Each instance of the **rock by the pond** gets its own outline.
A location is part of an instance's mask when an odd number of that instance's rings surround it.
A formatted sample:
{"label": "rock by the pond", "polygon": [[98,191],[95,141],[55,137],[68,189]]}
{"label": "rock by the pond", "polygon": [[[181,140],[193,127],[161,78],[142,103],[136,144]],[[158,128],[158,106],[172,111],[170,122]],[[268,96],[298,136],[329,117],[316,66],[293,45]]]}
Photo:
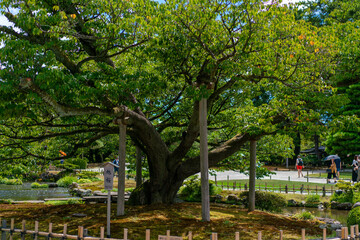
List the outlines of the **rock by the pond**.
{"label": "rock by the pond", "polygon": [[79,184],[75,182],[74,181],[71,185],[70,183],[69,189],[73,189],[77,188],[78,189],[79,188]]}
{"label": "rock by the pond", "polygon": [[240,200],[238,196],[234,194],[229,194],[227,197],[227,201],[232,202],[238,202]]}
{"label": "rock by the pond", "polygon": [[56,183],[49,183],[47,184],[49,188],[54,188],[58,187],[58,184]]}
{"label": "rock by the pond", "polygon": [[353,204],[348,202],[344,203],[340,203],[333,201],[331,203],[331,209],[346,210],[350,210],[353,206]]}
{"label": "rock by the pond", "polygon": [[[108,193],[107,192],[95,191],[93,193],[94,196],[108,196]],[[117,195],[117,192],[110,192],[110,195],[113,196]]]}
{"label": "rock by the pond", "polygon": [[291,199],[289,200],[288,201],[288,205],[291,206],[297,206],[298,205],[297,201],[293,200],[295,199]]}
{"label": "rock by the pond", "polygon": [[71,190],[71,193],[76,196],[79,197],[91,196],[92,195],[92,191],[89,189],[88,189],[75,188]]}
{"label": "rock by the pond", "polygon": [[359,207],[360,206],[360,202],[356,202],[352,207],[353,208]]}

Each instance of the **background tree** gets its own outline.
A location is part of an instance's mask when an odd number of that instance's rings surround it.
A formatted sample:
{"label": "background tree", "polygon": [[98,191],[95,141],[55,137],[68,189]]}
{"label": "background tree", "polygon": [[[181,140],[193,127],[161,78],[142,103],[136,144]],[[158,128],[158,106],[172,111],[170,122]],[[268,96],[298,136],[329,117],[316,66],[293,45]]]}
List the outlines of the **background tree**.
{"label": "background tree", "polygon": [[[118,129],[112,122],[118,119],[127,119],[127,131],[130,137],[145,154],[149,169],[149,180],[132,192],[130,203],[168,203],[173,201],[183,180],[199,171],[199,98],[206,96],[208,102],[209,167],[215,167],[220,162],[237,153],[247,143],[291,126],[296,120],[320,116],[311,108],[323,104],[324,98],[331,99],[330,88],[322,75],[332,70],[332,64],[328,59],[334,52],[328,45],[331,32],[319,30],[303,21],[295,21],[293,13],[283,6],[275,4],[265,4],[261,1],[168,1],[163,4],[146,0],[128,1],[63,1],[54,3],[50,1],[22,2],[8,0],[0,2],[2,11],[16,28],[0,26],[0,35],[5,45],[0,51],[0,55],[4,69],[0,72],[1,146],[2,161],[31,157],[48,160],[55,159],[59,147],[68,149],[70,157],[110,135],[118,134]],[[47,153],[37,147],[45,143],[49,146]],[[205,89],[208,84],[213,84],[213,89]],[[253,101],[261,96],[264,102]],[[268,97],[263,97],[265,88]]]}
{"label": "background tree", "polygon": [[[350,164],[354,154],[358,154],[360,146],[359,129],[358,121],[360,110],[359,98],[360,96],[359,80],[360,75],[359,68],[359,50],[360,45],[356,39],[359,39],[359,34],[357,30],[360,22],[359,13],[360,7],[357,1],[334,1],[311,1],[302,3],[303,6],[298,12],[297,18],[302,18],[317,26],[331,29],[335,32],[338,39],[335,47],[339,48],[339,52],[333,60],[337,62],[334,74],[329,74],[328,78],[332,81],[337,88],[337,94],[342,95],[348,99],[342,107],[328,116],[335,122],[331,124],[332,128],[327,134],[326,147],[326,151],[331,154],[339,154],[343,160],[347,160]],[[340,124],[343,120],[348,124]]]}

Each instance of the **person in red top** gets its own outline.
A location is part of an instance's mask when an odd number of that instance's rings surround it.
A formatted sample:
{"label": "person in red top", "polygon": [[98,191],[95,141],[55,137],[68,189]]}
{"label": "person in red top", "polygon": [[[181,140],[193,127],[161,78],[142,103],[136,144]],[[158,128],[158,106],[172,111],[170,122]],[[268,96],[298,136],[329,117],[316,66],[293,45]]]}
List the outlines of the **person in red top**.
{"label": "person in red top", "polygon": [[303,170],[304,165],[303,160],[302,160],[300,155],[298,155],[296,160],[296,164],[295,169],[299,170],[298,171],[298,178],[300,178],[300,174],[303,178],[302,168]]}

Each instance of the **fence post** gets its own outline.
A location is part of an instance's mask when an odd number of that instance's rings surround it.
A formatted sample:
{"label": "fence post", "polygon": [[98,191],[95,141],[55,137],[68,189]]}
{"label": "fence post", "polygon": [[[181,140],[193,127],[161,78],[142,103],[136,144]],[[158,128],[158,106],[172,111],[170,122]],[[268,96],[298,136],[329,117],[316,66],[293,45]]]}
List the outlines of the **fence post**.
{"label": "fence post", "polygon": [[305,229],[302,229],[301,232],[302,238],[300,239],[305,240]]}
{"label": "fence post", "polygon": [[128,239],[128,229],[126,228],[124,228],[124,235],[123,239],[126,240]]}
{"label": "fence post", "polygon": [[13,235],[12,237],[14,230],[14,218],[11,219],[10,228],[10,240],[14,239],[13,238]]}
{"label": "fence post", "polygon": [[321,188],[324,188],[322,189],[323,191],[323,195],[321,196],[325,197],[326,196],[326,192],[325,185]]}
{"label": "fence post", "polygon": [[304,185],[302,184],[301,188],[300,189],[301,194],[303,194]]}
{"label": "fence post", "polygon": [[192,231],[189,231],[188,236],[188,240],[192,240]]}
{"label": "fence post", "polygon": [[279,191],[281,194],[281,183],[279,186]]}
{"label": "fence post", "polygon": [[48,235],[48,239],[51,239],[52,231],[52,223],[49,223],[49,230]]}
{"label": "fence post", "polygon": [[295,187],[293,183],[293,192],[295,195]]}
{"label": "fence post", "polygon": [[150,240],[150,229],[146,229],[146,236],[145,240]]}
{"label": "fence post", "polygon": [[265,190],[267,193],[267,183],[265,181]]}
{"label": "fence post", "polygon": [[283,240],[283,230],[280,230],[280,236],[279,240]]}
{"label": "fence post", "polygon": [[26,221],[24,220],[22,220],[22,224],[21,235],[21,239],[24,240],[25,240],[26,228],[25,229]]}
{"label": "fence post", "polygon": [[258,232],[258,240],[262,240],[262,232],[260,232],[262,231]]}
{"label": "fence post", "polygon": [[244,186],[245,190],[246,192],[247,190],[247,184],[246,182]]}
{"label": "fence post", "polygon": [[217,187],[217,175],[215,175],[215,184]]}
{"label": "fence post", "polygon": [[5,219],[3,221],[2,219],[1,225],[2,223],[1,234],[1,240],[6,240],[6,232],[2,230],[4,229],[2,228],[6,228],[7,227],[7,223]]}
{"label": "fence post", "polygon": [[327,236],[326,229],[327,228],[324,228],[323,231],[323,240],[326,240],[326,234]]}
{"label": "fence post", "polygon": [[288,194],[288,185],[286,183],[285,189],[285,193]]}
{"label": "fence post", "polygon": [[288,181],[290,181],[290,176],[288,176]]}
{"label": "fence post", "polygon": [[34,240],[37,240],[38,239],[39,225],[38,221],[35,221],[34,234]]}
{"label": "fence post", "polygon": [[235,240],[240,240],[240,233],[239,232],[235,232]]}
{"label": "fence post", "polygon": [[355,239],[355,231],[354,233],[355,226],[353,225],[351,226],[350,227],[350,239]]}
{"label": "fence post", "polygon": [[309,182],[309,171],[307,169],[307,182]]}
{"label": "fence post", "polygon": [[105,235],[105,229],[106,228],[102,227],[100,229],[100,239],[104,239]]}
{"label": "fence post", "polygon": [[170,240],[170,230],[167,230],[166,233],[166,240]]}

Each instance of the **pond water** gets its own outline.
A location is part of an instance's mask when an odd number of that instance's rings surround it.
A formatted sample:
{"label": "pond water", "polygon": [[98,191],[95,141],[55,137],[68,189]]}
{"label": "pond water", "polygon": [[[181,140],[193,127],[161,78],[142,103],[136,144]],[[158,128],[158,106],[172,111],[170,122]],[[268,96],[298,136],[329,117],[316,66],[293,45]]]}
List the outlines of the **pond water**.
{"label": "pond water", "polygon": [[300,213],[305,211],[309,212],[316,217],[327,218],[333,219],[339,221],[341,224],[346,225],[347,215],[348,217],[349,210],[326,209],[311,208],[295,207],[288,207],[284,209],[283,210],[283,214],[295,214]]}
{"label": "pond water", "polygon": [[71,197],[69,193],[67,188],[58,187],[56,188],[31,188],[31,183],[25,183],[22,185],[10,185],[0,184],[0,199],[11,199],[16,201],[31,200],[43,200],[47,198],[54,198]]}

